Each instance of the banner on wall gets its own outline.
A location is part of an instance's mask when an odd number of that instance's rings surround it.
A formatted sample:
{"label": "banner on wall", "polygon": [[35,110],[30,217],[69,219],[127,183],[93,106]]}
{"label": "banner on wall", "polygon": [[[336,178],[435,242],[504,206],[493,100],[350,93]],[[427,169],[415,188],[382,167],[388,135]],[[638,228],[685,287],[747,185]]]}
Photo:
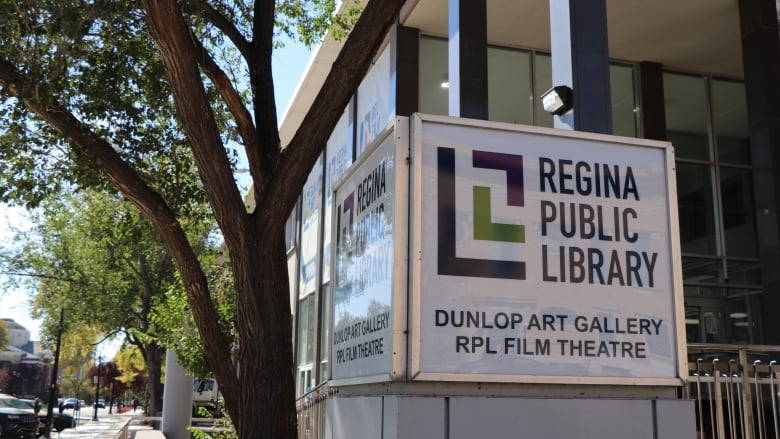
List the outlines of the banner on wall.
{"label": "banner on wall", "polygon": [[302,200],[301,253],[301,260],[299,290],[299,295],[302,297],[316,290],[317,268],[318,261],[317,254],[320,226],[320,220],[322,201],[322,157],[320,157],[314,166],[303,188]]}
{"label": "banner on wall", "polygon": [[679,384],[682,372],[681,347],[681,279],[672,148],[666,143],[432,116],[414,116],[412,123],[413,205],[413,260],[411,378],[422,380],[612,382],[659,384]]}
{"label": "banner on wall", "polygon": [[395,118],[395,80],[391,60],[391,50],[389,46],[382,53],[366,75],[358,88],[357,97],[357,156],[361,155],[366,149]]}
{"label": "banner on wall", "polygon": [[393,352],[393,289],[395,285],[393,265],[396,218],[396,143],[393,135],[387,135],[379,145],[367,154],[339,184],[334,193],[335,248],[334,253],[332,314],[333,318],[330,352],[332,378],[336,380],[378,376],[389,379],[392,370]]}
{"label": "banner on wall", "polygon": [[336,183],[346,172],[352,162],[352,104],[346,108],[344,113],[338,122],[326,145],[325,195],[323,238],[323,252],[322,283],[326,284],[330,279],[331,238],[332,214],[332,207],[333,203],[332,194]]}

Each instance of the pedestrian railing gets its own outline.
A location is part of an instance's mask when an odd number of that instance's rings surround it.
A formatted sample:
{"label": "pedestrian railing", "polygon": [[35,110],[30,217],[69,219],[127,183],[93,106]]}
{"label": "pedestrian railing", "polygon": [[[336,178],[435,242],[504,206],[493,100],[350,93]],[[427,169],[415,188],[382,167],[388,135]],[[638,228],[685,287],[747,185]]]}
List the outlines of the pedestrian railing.
{"label": "pedestrian railing", "polygon": [[296,401],[298,425],[298,439],[321,439],[325,437],[325,415],[326,401],[338,392],[337,388],[329,387],[325,384],[308,392],[302,396]]}
{"label": "pedestrian railing", "polygon": [[[682,398],[694,400],[697,435],[698,439],[780,439],[780,394],[780,346],[705,344],[688,344],[688,373],[686,385],[681,393]],[[337,389],[323,384],[297,399],[298,439],[324,439],[325,413],[326,401],[337,393]]]}
{"label": "pedestrian railing", "polygon": [[684,397],[695,400],[696,424],[699,438],[726,439],[780,439],[780,426],[778,422],[778,397],[780,370],[780,346],[688,344],[688,381]]}

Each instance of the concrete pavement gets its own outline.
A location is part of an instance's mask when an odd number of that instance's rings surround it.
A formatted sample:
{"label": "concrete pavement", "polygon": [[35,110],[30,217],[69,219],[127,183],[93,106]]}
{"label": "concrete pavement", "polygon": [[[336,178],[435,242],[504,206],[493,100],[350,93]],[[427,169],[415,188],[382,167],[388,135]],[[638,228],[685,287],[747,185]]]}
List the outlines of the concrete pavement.
{"label": "concrete pavement", "polygon": [[94,412],[94,408],[86,408],[77,413],[72,410],[65,410],[65,413],[72,415],[77,422],[77,427],[66,429],[59,433],[53,431],[50,437],[54,438],[71,439],[69,438],[89,439],[133,439],[136,431],[145,430],[153,430],[151,426],[144,425],[140,422],[133,422],[133,416],[143,417],[143,413],[139,410],[134,414],[132,410],[123,413],[119,413],[108,414],[108,409],[98,409],[98,421],[93,421]]}

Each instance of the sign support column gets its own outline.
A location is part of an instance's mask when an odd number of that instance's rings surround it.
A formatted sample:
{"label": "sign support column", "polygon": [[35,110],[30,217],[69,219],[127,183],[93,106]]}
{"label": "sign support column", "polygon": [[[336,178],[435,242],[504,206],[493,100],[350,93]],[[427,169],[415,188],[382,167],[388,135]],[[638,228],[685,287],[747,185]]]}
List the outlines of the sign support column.
{"label": "sign support column", "polygon": [[573,111],[554,117],[554,128],[611,134],[612,130],[606,0],[550,0],[550,25],[551,33],[552,81],[553,86],[568,85],[573,91]]}
{"label": "sign support column", "polygon": [[448,68],[449,94],[449,116],[488,120],[488,84],[487,61],[487,11],[486,0],[449,0],[448,4],[449,12],[449,64]]}

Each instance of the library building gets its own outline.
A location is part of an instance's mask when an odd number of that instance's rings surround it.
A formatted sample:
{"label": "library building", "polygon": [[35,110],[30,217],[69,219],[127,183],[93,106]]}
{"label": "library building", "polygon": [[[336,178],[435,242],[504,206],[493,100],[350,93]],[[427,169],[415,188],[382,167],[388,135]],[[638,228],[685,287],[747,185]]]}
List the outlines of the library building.
{"label": "library building", "polygon": [[[780,311],[780,4],[775,0],[408,0],[309,175],[286,231],[293,315],[299,438],[464,439],[477,437],[584,438],[777,438],[780,433],[780,319],[773,314]],[[293,136],[339,52],[341,42],[328,35],[315,50],[279,127],[283,145]]]}

